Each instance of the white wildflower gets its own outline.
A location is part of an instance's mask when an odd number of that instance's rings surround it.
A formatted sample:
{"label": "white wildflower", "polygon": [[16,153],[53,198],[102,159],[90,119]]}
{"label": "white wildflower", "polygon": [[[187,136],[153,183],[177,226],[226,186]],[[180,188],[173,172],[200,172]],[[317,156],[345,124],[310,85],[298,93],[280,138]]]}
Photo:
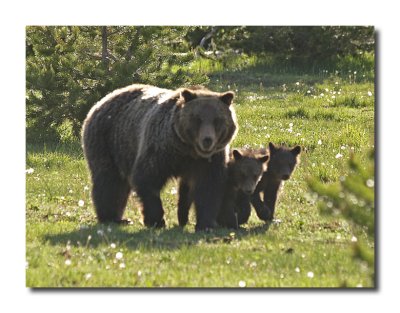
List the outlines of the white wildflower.
{"label": "white wildflower", "polygon": [[117,260],[121,260],[123,257],[123,253],[121,252],[117,252],[115,256],[115,257]]}
{"label": "white wildflower", "polygon": [[252,262],[250,265],[250,268],[254,268],[257,267],[257,263],[256,262]]}

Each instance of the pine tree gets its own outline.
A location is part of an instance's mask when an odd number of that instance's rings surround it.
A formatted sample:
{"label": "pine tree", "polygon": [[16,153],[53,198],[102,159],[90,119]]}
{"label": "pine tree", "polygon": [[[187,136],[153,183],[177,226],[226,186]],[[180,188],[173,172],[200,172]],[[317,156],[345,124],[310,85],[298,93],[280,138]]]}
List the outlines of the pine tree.
{"label": "pine tree", "polygon": [[188,73],[184,68],[194,57],[193,53],[176,53],[177,48],[185,44],[184,39],[189,27],[133,27],[79,26],[48,27],[26,27],[26,97],[27,119],[27,140],[60,139],[64,134],[74,138],[79,138],[82,123],[90,107],[112,90],[134,83],[151,84],[167,88],[175,88],[186,85],[199,84],[208,81],[205,75]]}
{"label": "pine tree", "polygon": [[366,263],[370,267],[374,267],[374,241],[375,227],[374,166],[374,152],[372,151],[368,156],[366,165],[353,155],[348,162],[348,175],[341,178],[339,182],[330,184],[323,184],[316,178],[308,179],[309,188],[318,195],[320,213],[332,216],[342,215],[345,218],[352,224],[355,231],[361,231],[366,234],[368,242],[363,242],[359,240],[353,244],[354,258]]}

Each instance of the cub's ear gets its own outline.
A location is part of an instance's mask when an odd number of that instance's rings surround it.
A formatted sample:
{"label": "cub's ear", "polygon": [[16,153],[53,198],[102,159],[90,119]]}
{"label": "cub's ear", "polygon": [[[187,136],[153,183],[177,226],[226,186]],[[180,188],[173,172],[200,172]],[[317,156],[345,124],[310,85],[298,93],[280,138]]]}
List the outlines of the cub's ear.
{"label": "cub's ear", "polygon": [[266,155],[264,156],[256,158],[262,163],[264,163],[268,161],[269,157],[270,156]]}
{"label": "cub's ear", "polygon": [[299,154],[300,154],[301,150],[301,147],[300,146],[296,146],[292,149],[291,150],[292,154],[296,156]]}
{"label": "cub's ear", "polygon": [[271,153],[275,152],[276,148],[275,146],[271,141],[269,144],[269,149],[270,153]]}
{"label": "cub's ear", "polygon": [[242,159],[243,156],[242,155],[238,150],[233,150],[233,155],[235,160],[238,160]]}
{"label": "cub's ear", "polygon": [[228,105],[228,106],[231,105],[232,101],[234,97],[234,93],[230,91],[224,93],[219,97],[221,101]]}
{"label": "cub's ear", "polygon": [[184,98],[185,102],[188,102],[196,98],[197,97],[196,94],[191,91],[187,89],[185,89],[181,91],[181,96]]}

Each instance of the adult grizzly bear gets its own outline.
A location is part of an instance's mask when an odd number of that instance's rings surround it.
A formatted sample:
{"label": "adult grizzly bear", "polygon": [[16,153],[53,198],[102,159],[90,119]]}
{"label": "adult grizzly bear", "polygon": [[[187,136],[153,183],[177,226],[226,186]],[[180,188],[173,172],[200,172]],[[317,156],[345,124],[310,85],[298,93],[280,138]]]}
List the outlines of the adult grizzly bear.
{"label": "adult grizzly bear", "polygon": [[161,190],[170,177],[184,177],[194,184],[194,200],[197,216],[196,231],[215,227],[217,214],[221,203],[224,185],[224,170],[226,163],[228,146],[237,130],[235,113],[231,105],[234,96],[233,92],[215,93],[203,88],[168,90],[146,85],[131,85],[111,93],[98,102],[90,111],[83,125],[82,138],[84,153],[90,169],[93,186],[92,197],[99,222],[125,222],[122,218],[129,194],[133,188],[141,200],[144,225],[152,227],[163,227],[165,223],[163,216],[164,212],[160,197]]}

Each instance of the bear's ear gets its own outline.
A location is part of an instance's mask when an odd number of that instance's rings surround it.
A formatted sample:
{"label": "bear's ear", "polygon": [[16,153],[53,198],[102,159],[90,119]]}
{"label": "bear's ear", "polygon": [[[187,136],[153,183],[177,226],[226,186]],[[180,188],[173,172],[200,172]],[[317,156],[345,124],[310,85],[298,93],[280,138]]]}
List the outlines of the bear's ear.
{"label": "bear's ear", "polygon": [[188,102],[196,98],[197,97],[196,94],[187,89],[183,89],[185,90],[181,91],[181,96],[184,98],[185,102]]}
{"label": "bear's ear", "polygon": [[264,156],[256,158],[262,163],[264,163],[268,161],[269,157],[270,156],[266,155]]}
{"label": "bear's ear", "polygon": [[296,156],[299,154],[300,154],[301,150],[301,147],[300,146],[296,146],[292,149],[291,150],[292,154]]}
{"label": "bear's ear", "polygon": [[238,150],[233,150],[233,155],[235,160],[238,160],[242,159],[243,156],[242,155]]}
{"label": "bear's ear", "polygon": [[276,151],[276,149],[275,145],[271,142],[269,144],[269,149],[270,153],[272,153]]}
{"label": "bear's ear", "polygon": [[219,97],[221,101],[228,105],[228,106],[231,105],[232,101],[234,97],[234,93],[230,91],[224,93]]}

